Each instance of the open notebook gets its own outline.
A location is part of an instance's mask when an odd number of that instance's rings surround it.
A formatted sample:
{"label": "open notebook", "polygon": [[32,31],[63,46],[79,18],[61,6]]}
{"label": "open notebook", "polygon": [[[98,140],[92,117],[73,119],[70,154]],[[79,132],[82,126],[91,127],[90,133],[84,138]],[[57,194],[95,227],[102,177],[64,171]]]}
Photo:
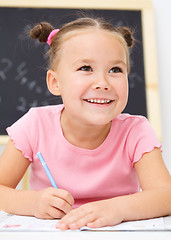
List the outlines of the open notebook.
{"label": "open notebook", "polygon": [[[2,211],[0,213],[0,231],[53,231],[61,231],[61,230],[55,228],[56,223],[60,220],[44,220],[33,217],[26,216],[12,215]],[[146,220],[134,221],[126,222],[119,224],[115,226],[106,227],[93,229],[86,227],[84,227],[79,230],[73,230],[76,231],[87,231],[85,230],[94,231],[171,231],[171,216],[167,216],[169,217],[163,217]],[[72,230],[66,230],[69,231],[74,231]]]}

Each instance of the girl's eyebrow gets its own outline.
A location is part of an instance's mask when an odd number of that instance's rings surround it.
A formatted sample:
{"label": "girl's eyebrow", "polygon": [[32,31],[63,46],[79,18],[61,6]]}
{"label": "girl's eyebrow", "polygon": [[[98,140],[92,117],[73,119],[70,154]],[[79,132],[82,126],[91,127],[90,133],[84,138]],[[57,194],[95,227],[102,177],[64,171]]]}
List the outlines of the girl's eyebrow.
{"label": "girl's eyebrow", "polygon": [[[74,61],[72,65],[75,66],[73,65],[82,64],[91,64],[95,62],[94,60],[86,58],[87,59],[80,59],[82,58],[78,59],[75,61]],[[118,59],[119,60],[115,59],[117,60],[111,60],[109,63],[109,64],[114,65],[121,64],[125,66],[126,66],[126,62],[122,61],[124,60]]]}
{"label": "girl's eyebrow", "polygon": [[96,62],[90,59],[76,59],[78,60],[74,61],[72,65],[83,64],[90,64]]}
{"label": "girl's eyebrow", "polygon": [[121,64],[126,66],[126,62],[125,62],[122,60],[115,60],[117,61],[112,61],[113,64]]}

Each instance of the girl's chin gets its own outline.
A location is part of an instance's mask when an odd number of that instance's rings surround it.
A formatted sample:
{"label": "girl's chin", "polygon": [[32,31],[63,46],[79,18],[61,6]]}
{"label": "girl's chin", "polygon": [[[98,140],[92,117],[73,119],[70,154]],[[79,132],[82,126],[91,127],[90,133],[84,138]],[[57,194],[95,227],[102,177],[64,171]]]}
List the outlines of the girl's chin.
{"label": "girl's chin", "polygon": [[87,119],[87,118],[82,121],[84,125],[91,126],[102,126],[110,124],[113,119],[114,118],[109,117],[111,118],[107,117],[109,118],[104,118],[104,116],[100,117],[96,116],[97,117],[92,117]]}

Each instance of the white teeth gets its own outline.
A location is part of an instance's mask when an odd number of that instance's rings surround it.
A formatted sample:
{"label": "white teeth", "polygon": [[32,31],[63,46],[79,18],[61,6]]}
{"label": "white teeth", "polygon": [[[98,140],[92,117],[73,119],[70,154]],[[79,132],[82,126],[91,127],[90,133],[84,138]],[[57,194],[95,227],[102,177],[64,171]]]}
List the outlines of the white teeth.
{"label": "white teeth", "polygon": [[108,99],[107,100],[105,99],[87,99],[88,102],[95,103],[103,104],[105,103],[109,103],[112,101]]}

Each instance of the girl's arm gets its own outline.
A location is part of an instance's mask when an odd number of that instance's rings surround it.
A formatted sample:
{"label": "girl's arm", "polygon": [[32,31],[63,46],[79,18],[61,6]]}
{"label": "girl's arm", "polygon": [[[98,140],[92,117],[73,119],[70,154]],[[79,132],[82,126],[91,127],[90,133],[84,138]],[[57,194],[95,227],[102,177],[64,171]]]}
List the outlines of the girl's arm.
{"label": "girl's arm", "polygon": [[[150,153],[144,154],[141,160],[134,165],[139,178],[141,188],[143,192],[131,196],[131,195],[127,197],[127,205],[125,205],[126,213],[123,220],[129,220],[144,219],[151,218],[168,215],[171,215],[171,177],[163,161],[160,149],[155,149]],[[133,208],[135,211],[131,213],[129,209]]]}
{"label": "girl's arm", "polygon": [[134,220],[145,219],[168,215],[171,215],[171,177],[164,164],[161,153],[160,149],[155,148],[152,152],[144,154],[141,160],[134,165],[137,172],[142,190],[142,192],[137,193],[129,195],[122,196],[109,199],[86,204],[68,213],[59,223],[57,227],[64,230],[69,228],[74,229],[79,228],[85,225],[95,228],[98,227],[102,227],[108,225],[114,225],[124,221]]}
{"label": "girl's arm", "polygon": [[71,195],[67,191],[58,189],[50,188],[45,189],[41,191],[24,191],[15,189],[18,184],[22,178],[25,172],[30,164],[30,161],[24,157],[20,151],[16,149],[12,141],[10,139],[0,159],[0,209],[10,213],[22,215],[28,215],[35,216],[41,218],[60,218],[64,216],[67,212],[71,210],[74,201]]}

